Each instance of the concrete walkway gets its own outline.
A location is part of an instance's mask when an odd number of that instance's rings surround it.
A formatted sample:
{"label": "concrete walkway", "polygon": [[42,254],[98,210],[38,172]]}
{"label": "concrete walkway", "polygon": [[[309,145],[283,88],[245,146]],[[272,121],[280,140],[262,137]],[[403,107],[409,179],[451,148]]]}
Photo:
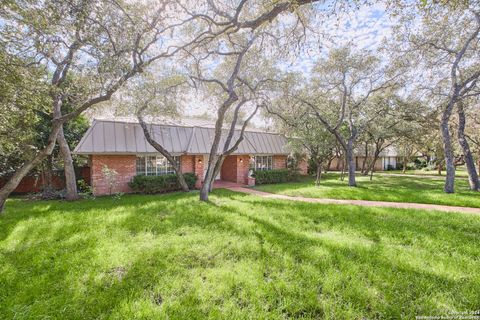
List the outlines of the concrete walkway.
{"label": "concrete walkway", "polygon": [[371,207],[387,207],[391,208],[414,209],[431,210],[449,212],[457,212],[480,215],[480,208],[476,208],[455,206],[438,205],[432,204],[412,203],[396,202],[380,201],[358,200],[330,199],[314,198],[296,197],[278,194],[268,193],[250,188],[240,187],[229,187],[228,190],[259,196],[265,198],[307,202],[311,203],[332,204],[353,205]]}
{"label": "concrete walkway", "polygon": [[[391,173],[375,172],[373,177],[378,176],[384,176],[405,177],[421,178],[438,179],[445,179],[445,175],[437,175],[417,174],[409,174],[395,173]],[[456,176],[456,178],[467,178],[469,177],[460,176]]]}

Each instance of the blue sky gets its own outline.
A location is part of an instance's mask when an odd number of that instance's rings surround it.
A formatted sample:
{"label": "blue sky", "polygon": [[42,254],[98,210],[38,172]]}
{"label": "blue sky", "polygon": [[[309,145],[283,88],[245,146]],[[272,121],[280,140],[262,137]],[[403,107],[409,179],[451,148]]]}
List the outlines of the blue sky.
{"label": "blue sky", "polygon": [[[328,50],[333,47],[350,44],[355,46],[359,49],[375,50],[384,39],[391,36],[391,28],[393,24],[393,20],[386,12],[386,8],[382,3],[369,6],[363,6],[358,10],[349,11],[349,13],[342,13],[336,16],[332,16],[328,20],[323,22],[319,31],[327,35],[322,38],[319,44],[310,45],[311,49],[307,50],[297,61],[293,61],[293,65],[289,66],[290,70],[300,71],[306,74],[309,73],[316,59],[320,56],[328,54]],[[318,49],[318,45],[321,45],[321,50]]]}

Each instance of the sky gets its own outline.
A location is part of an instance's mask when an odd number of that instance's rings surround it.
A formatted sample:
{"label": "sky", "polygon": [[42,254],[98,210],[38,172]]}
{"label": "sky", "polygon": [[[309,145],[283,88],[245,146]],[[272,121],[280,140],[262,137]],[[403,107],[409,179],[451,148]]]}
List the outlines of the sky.
{"label": "sky", "polygon": [[333,16],[323,23],[321,32],[325,34],[320,43],[321,47],[319,52],[318,46],[312,45],[310,49],[299,59],[291,66],[291,70],[300,71],[306,74],[310,73],[311,68],[318,57],[327,55],[330,48],[350,44],[354,45],[359,49],[375,50],[385,38],[391,37],[391,28],[393,24],[393,20],[386,12],[385,6],[379,3],[369,6],[363,6],[359,9],[340,14],[337,16]]}
{"label": "sky", "polygon": [[[291,63],[283,65],[280,69],[301,72],[308,77],[317,59],[328,54],[328,50],[335,47],[352,44],[358,49],[375,50],[381,45],[382,41],[391,37],[394,20],[386,11],[385,5],[377,3],[373,5],[360,7],[358,10],[354,10],[331,17],[320,26],[325,30],[319,30],[326,36],[321,39],[320,43],[315,42],[309,45],[307,50],[297,59]],[[251,120],[257,127],[266,127],[274,131],[274,128],[270,128],[271,122],[258,116]]]}

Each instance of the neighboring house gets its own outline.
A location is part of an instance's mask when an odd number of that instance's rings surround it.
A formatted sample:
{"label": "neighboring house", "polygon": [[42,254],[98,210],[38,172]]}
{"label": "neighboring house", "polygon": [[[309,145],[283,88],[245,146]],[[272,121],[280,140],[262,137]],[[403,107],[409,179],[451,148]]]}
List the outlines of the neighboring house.
{"label": "neighboring house", "polygon": [[[173,168],[164,157],[155,150],[146,140],[142,128],[135,120],[94,120],[92,124],[75,149],[73,153],[88,156],[91,173],[91,185],[96,195],[109,193],[109,188],[102,170],[105,166],[118,172],[116,192],[131,192],[128,184],[135,175],[157,175],[174,173]],[[180,164],[183,173],[192,172],[198,177],[197,188],[201,186],[206,171],[211,145],[214,135],[214,127],[211,123],[183,121],[177,124],[149,124],[152,137],[172,154]],[[247,129],[244,134],[244,139],[234,153],[226,158],[216,180],[222,180],[243,184],[248,184],[248,176],[250,168],[257,170],[265,170],[286,168],[287,157],[290,153],[287,149],[287,140],[283,135]],[[239,130],[235,131],[232,146],[239,136]],[[301,165],[301,173],[306,174],[306,163]],[[223,148],[224,136],[219,149]]]}
{"label": "neighboring house", "polygon": [[[375,163],[374,168],[375,171],[380,171],[396,169],[401,164],[402,158],[394,147],[390,146],[381,151],[377,160]],[[365,159],[365,151],[355,150],[355,156],[356,168],[358,171],[361,170],[363,163]],[[338,170],[342,170],[343,164],[343,159],[335,158],[331,162],[329,170],[333,171]],[[367,160],[365,167],[369,165],[367,164],[372,161],[373,155],[373,151],[372,154],[368,155]]]}

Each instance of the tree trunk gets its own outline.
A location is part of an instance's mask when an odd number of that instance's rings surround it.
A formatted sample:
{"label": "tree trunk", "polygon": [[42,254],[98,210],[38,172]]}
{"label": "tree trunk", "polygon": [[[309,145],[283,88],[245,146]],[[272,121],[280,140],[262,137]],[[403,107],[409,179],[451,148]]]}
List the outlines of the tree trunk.
{"label": "tree trunk", "polygon": [[53,159],[52,155],[49,155],[43,162],[42,168],[43,166],[42,174],[43,178],[42,185],[42,199],[51,199],[54,197],[53,176]]}
{"label": "tree trunk", "polygon": [[374,156],[372,160],[372,162],[370,162],[367,168],[364,172],[363,175],[366,176],[371,172],[373,172],[375,167],[375,164],[379,157],[381,150],[376,149],[378,150],[375,150]]}
{"label": "tree trunk", "polygon": [[447,193],[454,193],[455,172],[454,159],[453,149],[450,135],[449,126],[449,122],[453,106],[453,102],[450,102],[443,112],[441,123],[441,130],[443,141],[445,157],[446,175],[444,190]]}
{"label": "tree trunk", "polygon": [[475,166],[475,162],[467,140],[464,133],[466,121],[463,105],[460,101],[457,105],[458,109],[458,116],[459,120],[458,131],[458,141],[462,149],[467,170],[469,178],[470,189],[475,191],[479,191],[480,185],[479,178]]}
{"label": "tree trunk", "polygon": [[214,167],[210,164],[213,163],[212,157],[209,158],[209,162],[207,165],[207,170],[202,187],[200,191],[200,200],[203,201],[209,201],[209,193],[213,186],[212,187],[213,179]]}
{"label": "tree trunk", "polygon": [[64,136],[63,125],[58,132],[57,141],[59,145],[61,154],[63,158],[64,166],[65,179],[66,189],[66,195],[65,197],[67,201],[73,201],[79,199],[77,188],[75,171],[71,154],[70,148]]}
{"label": "tree trunk", "polygon": [[209,191],[211,187],[211,182],[205,180],[200,191],[200,200],[203,201],[209,201]]}
{"label": "tree trunk", "polygon": [[[76,182],[75,170],[74,168],[73,161],[70,148],[64,136],[63,123],[60,127],[57,137],[57,143],[58,143],[63,160],[64,164],[64,170],[66,191],[66,195],[65,197],[67,201],[79,200]],[[61,107],[62,109],[62,101],[60,97],[54,95],[53,114],[53,118],[60,118],[62,115]]]}
{"label": "tree trunk", "polygon": [[405,157],[403,157],[403,161],[402,172],[404,174],[406,173],[407,163],[407,158]]}
{"label": "tree trunk", "polygon": [[324,172],[326,173],[330,171],[331,164],[333,160],[333,158],[330,158],[327,163],[326,168],[325,166]]}
{"label": "tree trunk", "polygon": [[56,138],[58,133],[61,126],[61,123],[54,122],[52,126],[52,130],[49,137],[48,142],[45,148],[38,152],[33,159],[24,163],[22,167],[18,169],[15,173],[4,186],[0,190],[0,215],[3,211],[6,200],[10,194],[14,191],[21,181],[28,173],[30,170],[42,162],[47,156],[51,154],[55,145]]}
{"label": "tree trunk", "polygon": [[176,166],[179,168],[176,168],[174,167],[178,180],[179,183],[182,190],[182,191],[187,192],[189,192],[190,191],[187,183],[186,182],[185,177],[184,177],[182,172],[180,166]]}
{"label": "tree trunk", "polygon": [[478,175],[480,175],[480,155],[478,155],[477,165],[478,171]]}
{"label": "tree trunk", "polygon": [[321,169],[322,164],[321,162],[317,162],[316,178],[315,185],[318,186],[320,185],[321,177],[321,172],[322,174]]}
{"label": "tree trunk", "polygon": [[214,177],[215,169],[215,168],[217,164],[218,157],[216,154],[215,156],[211,156],[209,157],[209,161],[207,165],[207,173],[206,171],[204,182],[200,191],[200,200],[203,201],[208,201],[209,199],[209,193],[213,186],[212,187]]}
{"label": "tree trunk", "polygon": [[167,159],[174,169],[178,179],[182,191],[186,192],[190,191],[187,183],[186,182],[182,172],[181,165],[178,164],[170,153],[157,142],[153,139],[151,135],[147,125],[144,120],[141,113],[145,109],[140,109],[137,114],[137,118],[142,129],[145,137],[149,144],[153,147]]}
{"label": "tree trunk", "polygon": [[220,172],[222,166],[225,159],[225,157],[221,156],[220,156],[215,165],[214,173],[212,179],[212,180],[210,183],[209,192],[211,192],[213,190],[215,179]]}
{"label": "tree trunk", "polygon": [[348,164],[348,185],[352,187],[356,187],[355,170],[356,170],[355,163],[353,145],[353,140],[351,137],[348,141],[346,153],[346,160]]}
{"label": "tree trunk", "polygon": [[340,179],[342,182],[344,179],[345,169],[346,165],[346,161],[344,157],[341,158],[342,164]]}

